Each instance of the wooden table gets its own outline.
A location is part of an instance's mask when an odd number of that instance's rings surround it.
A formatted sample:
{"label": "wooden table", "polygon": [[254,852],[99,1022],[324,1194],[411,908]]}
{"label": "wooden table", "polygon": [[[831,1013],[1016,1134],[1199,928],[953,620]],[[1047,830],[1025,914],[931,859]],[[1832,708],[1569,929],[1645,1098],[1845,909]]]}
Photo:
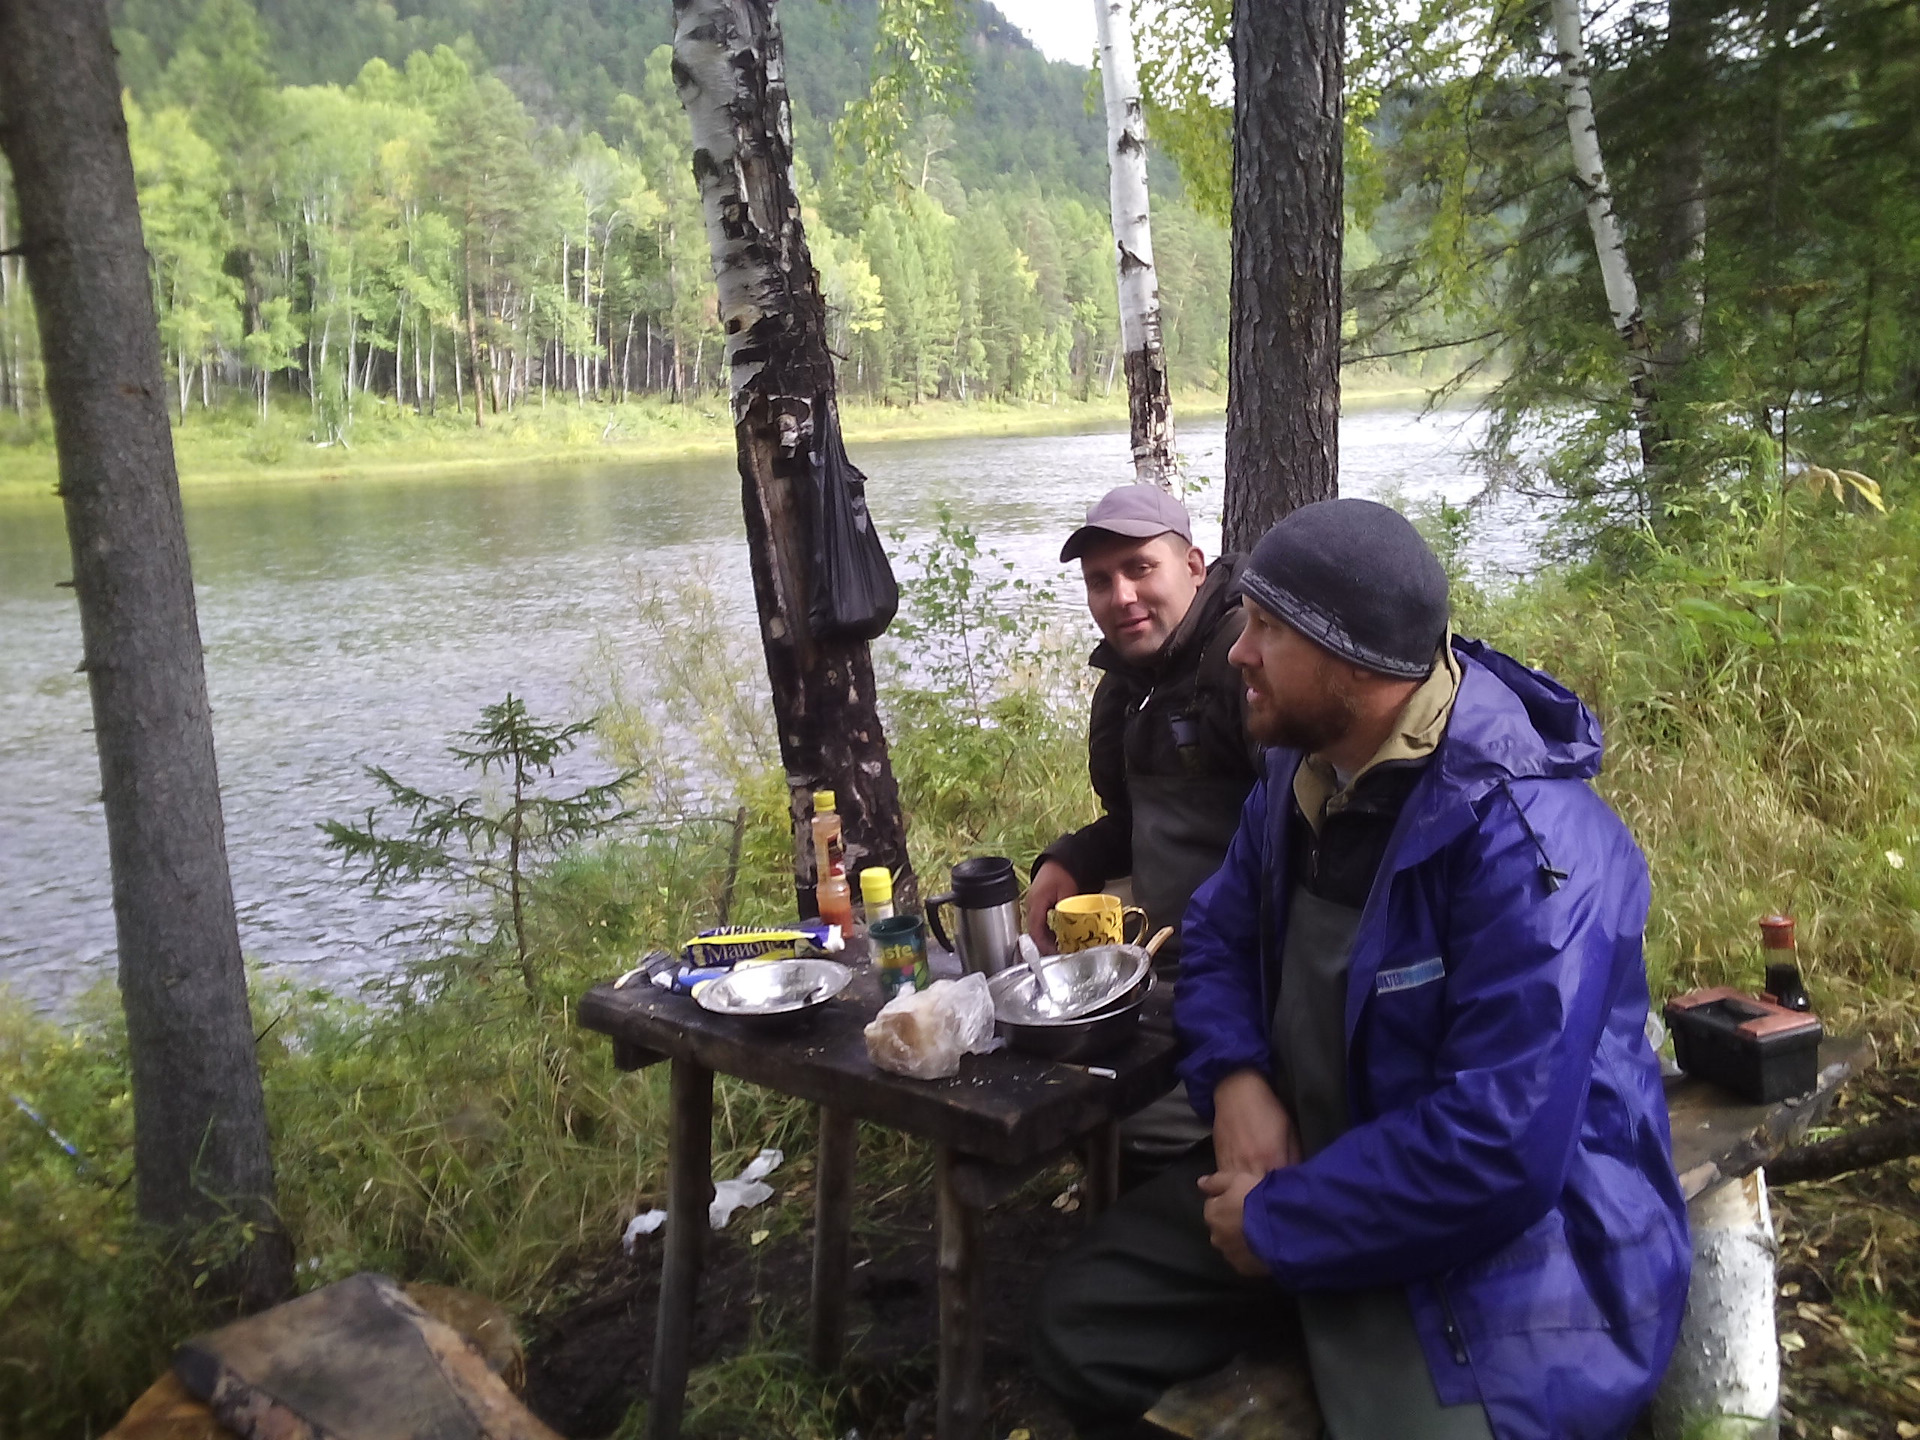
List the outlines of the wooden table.
{"label": "wooden table", "polygon": [[1117,1077],[1102,1079],[1068,1066],[1006,1051],[964,1058],[957,1078],[918,1081],[881,1072],[868,1060],[862,1030],[880,1004],[876,977],[859,967],[854,984],[798,1033],[771,1037],[750,1032],[736,1020],[707,1013],[690,999],[641,984],[597,986],[579,1002],[580,1023],[613,1038],[616,1067],[626,1070],[670,1062],[669,1213],[651,1380],[650,1440],[673,1440],[680,1430],[711,1183],[712,1082],[715,1071],[813,1102],[819,1107],[814,1254],[810,1302],[809,1357],[822,1370],[837,1367],[844,1341],[856,1121],[872,1121],[930,1140],[935,1144],[938,1250],[939,1367],[936,1433],[940,1440],[979,1440],[987,1434],[983,1370],[986,1317],[982,1312],[982,1212],[1076,1143],[1092,1153],[1083,1203],[1093,1213],[1110,1203],[1117,1189],[1118,1121],[1164,1093],[1174,1081],[1175,1044],[1168,1021],[1170,986],[1150,996],[1139,1033],[1125,1048],[1099,1058]]}
{"label": "wooden table", "polygon": [[1666,1082],[1674,1167],[1688,1202],[1729,1181],[1751,1174],[1802,1139],[1827,1114],[1844,1083],[1867,1064],[1872,1050],[1864,1036],[1845,1036],[1824,1039],[1819,1050],[1819,1073],[1815,1089],[1805,1095],[1767,1104],[1748,1103],[1713,1084],[1681,1075]]}

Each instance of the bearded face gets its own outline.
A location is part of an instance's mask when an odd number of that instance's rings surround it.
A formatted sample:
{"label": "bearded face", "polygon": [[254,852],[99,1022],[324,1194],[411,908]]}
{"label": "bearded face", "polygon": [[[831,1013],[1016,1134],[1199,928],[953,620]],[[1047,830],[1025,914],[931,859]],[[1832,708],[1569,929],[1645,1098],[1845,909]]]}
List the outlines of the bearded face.
{"label": "bearded face", "polygon": [[1320,753],[1336,744],[1353,729],[1358,713],[1357,693],[1349,667],[1250,600],[1246,600],[1247,624],[1229,655],[1244,680],[1248,733],[1261,744],[1298,748],[1308,754]]}

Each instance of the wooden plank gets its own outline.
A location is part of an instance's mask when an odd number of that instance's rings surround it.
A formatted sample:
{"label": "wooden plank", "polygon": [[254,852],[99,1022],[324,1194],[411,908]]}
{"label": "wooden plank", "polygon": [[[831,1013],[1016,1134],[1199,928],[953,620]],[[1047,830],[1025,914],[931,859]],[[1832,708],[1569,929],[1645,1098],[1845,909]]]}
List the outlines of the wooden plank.
{"label": "wooden plank", "polygon": [[815,1228],[810,1301],[809,1362],[817,1371],[828,1372],[838,1369],[844,1348],[849,1272],[849,1245],[857,1147],[856,1119],[850,1112],[822,1107],[818,1108],[819,1138],[815,1161]]}
{"label": "wooden plank", "polygon": [[1825,1116],[1842,1086],[1871,1060],[1871,1045],[1863,1036],[1827,1038],[1820,1047],[1820,1071],[1816,1088],[1806,1096],[1770,1104],[1750,1104],[1711,1083],[1685,1076],[1668,1080],[1667,1095],[1673,1146],[1673,1163],[1688,1201],[1718,1185],[1752,1172],[1792,1145]]}
{"label": "wooden plank", "polygon": [[1273,1360],[1238,1359],[1214,1374],[1170,1388],[1144,1417],[1151,1425],[1182,1440],[1321,1440],[1323,1424],[1304,1354],[1294,1354]]}
{"label": "wooden plank", "polygon": [[945,1145],[936,1151],[938,1301],[939,1305],[939,1361],[935,1440],[988,1440],[984,1379],[984,1289],[981,1212],[966,1202],[953,1183],[956,1155]]}
{"label": "wooden plank", "polygon": [[651,1050],[911,1133],[994,1163],[1017,1165],[1072,1143],[1099,1124],[1143,1108],[1173,1084],[1176,1044],[1164,1019],[1172,997],[1164,987],[1148,1000],[1152,1015],[1126,1047],[1098,1059],[1118,1074],[1110,1081],[1055,1062],[1005,1051],[964,1058],[957,1078],[929,1082],[886,1074],[869,1062],[862,1031],[880,1004],[876,977],[863,967],[846,993],[825,1007],[808,1028],[787,1036],[756,1034],[735,1019],[711,1014],[686,997],[636,985],[617,991],[603,984],[582,997],[578,1014],[583,1027],[606,1033],[619,1044]]}
{"label": "wooden plank", "polygon": [[669,1210],[650,1384],[649,1440],[678,1440],[683,1417],[696,1299],[713,1190],[711,1175],[712,1072],[690,1060],[675,1057],[670,1073],[669,1168]]}

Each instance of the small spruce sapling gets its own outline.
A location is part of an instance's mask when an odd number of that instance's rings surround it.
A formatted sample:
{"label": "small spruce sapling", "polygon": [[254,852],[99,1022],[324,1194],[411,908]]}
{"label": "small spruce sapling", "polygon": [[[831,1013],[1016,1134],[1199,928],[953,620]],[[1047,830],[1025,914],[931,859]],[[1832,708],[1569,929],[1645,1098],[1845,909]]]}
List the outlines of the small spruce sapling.
{"label": "small spruce sapling", "polygon": [[467,913],[423,928],[467,931],[491,918],[496,923],[487,945],[510,940],[517,968],[530,999],[537,995],[527,936],[525,901],[541,867],[572,847],[602,835],[633,817],[619,793],[637,778],[636,770],[562,796],[543,794],[534,787],[594,729],[592,720],[550,726],[532,718],[522,700],[510,694],[501,702],[483,707],[479,727],[459,733],[447,752],[482,777],[498,770],[511,787],[503,808],[489,808],[481,795],[455,796],[431,794],[400,782],[381,766],[366,769],[386,793],[385,807],[399,827],[383,831],[377,809],[370,806],[361,825],[325,821],[327,845],[359,870],[376,895],[390,895],[403,886],[422,881],[446,883],[469,895],[493,900],[486,914]]}

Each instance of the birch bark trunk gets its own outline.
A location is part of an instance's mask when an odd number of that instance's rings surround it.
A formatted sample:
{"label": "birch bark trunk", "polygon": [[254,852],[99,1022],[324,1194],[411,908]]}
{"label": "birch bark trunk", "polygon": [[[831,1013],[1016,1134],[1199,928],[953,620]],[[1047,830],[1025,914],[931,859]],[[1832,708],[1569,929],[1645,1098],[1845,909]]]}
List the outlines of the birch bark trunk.
{"label": "birch bark trunk", "polygon": [[1094,0],[1107,122],[1111,216],[1114,235],[1121,342],[1128,388],[1131,438],[1136,480],[1170,487],[1176,473],[1170,383],[1162,338],[1157,276],[1152,249],[1145,129],[1128,0]]}
{"label": "birch bark trunk", "polygon": [[1583,195],[1605,294],[1614,325],[1626,349],[1632,411],[1641,451],[1642,465],[1650,486],[1654,485],[1661,442],[1654,415],[1650,344],[1638,290],[1625,248],[1605,167],[1593,109],[1590,68],[1583,38],[1579,0],[1550,0],[1561,84],[1564,90],[1576,185]]}
{"label": "birch bark trunk", "polygon": [[0,6],[0,132],[20,200],[22,245],[40,329],[101,774],[133,1095],[135,1199],[139,1216],[182,1240],[217,1223],[229,1257],[214,1270],[215,1284],[249,1304],[268,1303],[292,1290],[291,1246],[275,1215],[269,1140],[228,867],[210,712],[181,503],[165,403],[157,325],[107,14],[102,0],[9,0]]}
{"label": "birch bark trunk", "polygon": [[792,133],[781,36],[771,0],[675,0],[674,79],[693,132],[693,173],[701,195],[718,291],[755,594],[793,820],[796,885],[803,910],[811,911],[814,870],[809,826],[814,789],[832,788],[845,821],[849,875],[862,863],[891,869],[902,909],[917,908],[917,884],[908,859],[905,824],[877,706],[870,652],[867,643],[820,639],[809,631],[807,596],[811,554],[808,463],[818,417],[837,403],[825,308],[804,235],[792,172]]}

